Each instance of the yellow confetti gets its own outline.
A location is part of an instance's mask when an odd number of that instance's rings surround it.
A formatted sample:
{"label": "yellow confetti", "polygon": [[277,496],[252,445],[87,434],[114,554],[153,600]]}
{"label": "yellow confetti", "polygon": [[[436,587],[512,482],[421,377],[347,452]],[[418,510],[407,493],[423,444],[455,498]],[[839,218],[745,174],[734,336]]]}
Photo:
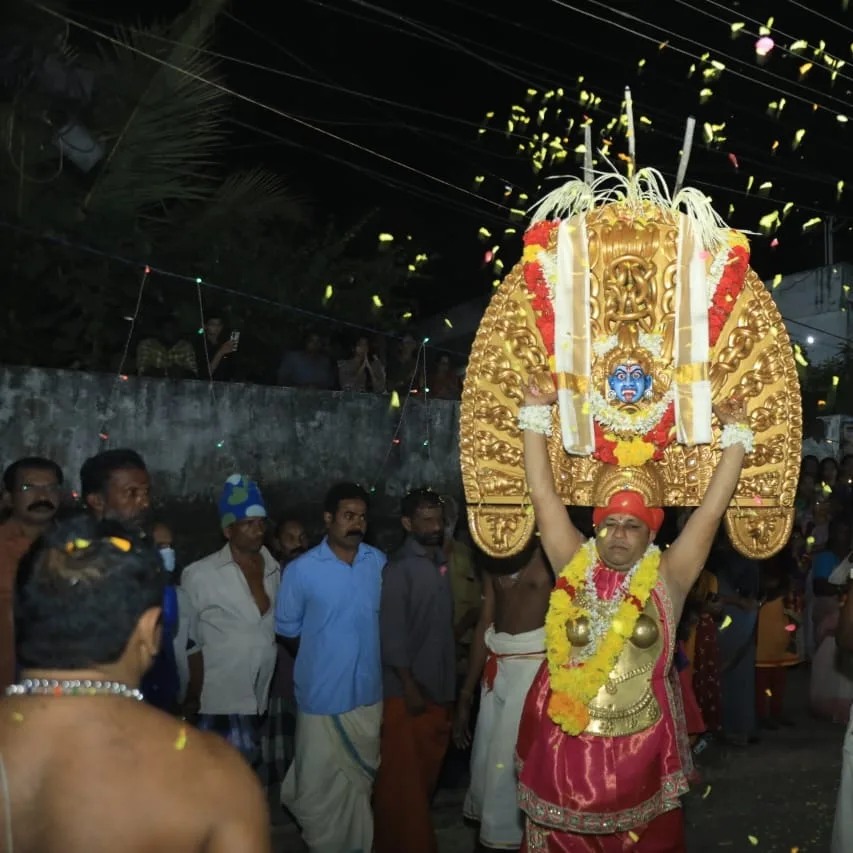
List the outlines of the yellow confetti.
{"label": "yellow confetti", "polygon": [[375,307],[379,308],[383,308],[383,303],[380,296],[375,293],[372,297],[372,301]]}
{"label": "yellow confetti", "polygon": [[17,723],[23,722],[25,716],[19,712],[12,712],[12,720]]}
{"label": "yellow confetti", "polygon": [[177,751],[181,751],[185,749],[187,742],[187,733],[185,727],[181,727],[179,731],[178,735],[175,741],[174,747]]}
{"label": "yellow confetti", "polygon": [[705,790],[702,795],[702,798],[705,799],[708,797],[711,791],[712,787],[711,785],[707,785],[706,789]]}
{"label": "yellow confetti", "polygon": [[759,842],[758,838],[752,835],[749,835],[748,838],[749,843],[753,846],[758,846]]}
{"label": "yellow confetti", "polygon": [[772,692],[769,688],[765,690],[765,694],[769,697],[772,697]]}
{"label": "yellow confetti", "polygon": [[392,392],[390,398],[390,408],[400,408],[401,403],[398,392],[396,390]]}
{"label": "yellow confetti", "polygon": [[380,233],[378,238],[380,243],[384,243],[393,242],[394,238],[392,234],[385,232],[387,233]]}
{"label": "yellow confetti", "polygon": [[639,840],[639,835],[632,831],[629,831],[628,835],[629,835],[630,840],[636,844]]}
{"label": "yellow confetti", "polygon": [[720,630],[723,630],[731,625],[732,619],[730,615],[726,615],[722,622],[720,626]]}

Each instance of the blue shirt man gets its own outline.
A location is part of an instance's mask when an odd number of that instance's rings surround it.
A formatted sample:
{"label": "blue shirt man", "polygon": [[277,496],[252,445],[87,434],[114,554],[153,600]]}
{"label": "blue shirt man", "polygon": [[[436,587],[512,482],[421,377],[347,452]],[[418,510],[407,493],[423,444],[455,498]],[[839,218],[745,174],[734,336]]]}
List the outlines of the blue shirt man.
{"label": "blue shirt man", "polygon": [[382,573],[386,560],[384,553],[363,543],[367,525],[368,495],[356,484],[346,483],[333,487],[325,498],[324,517],[327,535],[320,545],[288,564],[276,604],[276,631],[281,642],[295,655],[294,680],[297,715],[294,758],[282,785],[281,800],[301,826],[304,844],[312,851],[368,851],[374,848],[371,802],[373,785],[380,761],[380,731],[382,716],[382,674],[379,621]]}
{"label": "blue shirt man", "polygon": [[322,715],[341,714],[360,706],[371,705],[382,700],[382,674],[379,633],[379,613],[382,573],[386,560],[384,552],[360,542],[351,564],[340,558],[330,546],[327,537],[320,544],[289,564],[279,594],[276,609],[276,633],[285,638],[300,638],[294,670],[295,697],[298,708],[304,713]]}

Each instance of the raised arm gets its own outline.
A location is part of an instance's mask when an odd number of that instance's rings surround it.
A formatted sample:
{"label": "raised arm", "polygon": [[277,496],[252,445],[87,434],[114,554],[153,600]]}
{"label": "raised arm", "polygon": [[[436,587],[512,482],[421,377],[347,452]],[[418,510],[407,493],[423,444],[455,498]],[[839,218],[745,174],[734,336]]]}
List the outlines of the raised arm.
{"label": "raised arm", "polygon": [[747,449],[742,441],[735,440],[740,432],[744,441],[751,443],[751,432],[748,427],[745,403],[738,399],[733,398],[713,408],[724,430],[724,443],[729,444],[724,449],[700,505],[691,515],[683,530],[662,558],[661,569],[672,589],[686,596],[703,569],[721,521],[735,491]]}
{"label": "raised arm", "polygon": [[[526,479],[543,549],[551,565],[558,571],[569,562],[583,541],[583,537],[571,521],[564,505],[555,488],[547,447],[546,435],[529,427],[523,429],[524,463]],[[524,407],[544,407],[552,407],[558,396],[552,386],[545,390],[540,390],[540,385],[532,381],[525,393]]]}

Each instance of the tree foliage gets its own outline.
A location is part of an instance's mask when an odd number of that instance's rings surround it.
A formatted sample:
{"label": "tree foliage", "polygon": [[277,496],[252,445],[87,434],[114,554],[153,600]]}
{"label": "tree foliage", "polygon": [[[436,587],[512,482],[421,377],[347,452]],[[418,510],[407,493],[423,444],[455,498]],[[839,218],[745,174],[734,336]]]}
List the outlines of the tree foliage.
{"label": "tree foliage", "polygon": [[[84,41],[46,17],[5,30],[0,120],[7,144],[0,150],[0,248],[5,259],[4,310],[0,316],[0,360],[11,363],[114,370],[122,354],[144,264],[185,274],[185,278],[152,274],[146,283],[139,334],[158,334],[168,325],[180,335],[193,333],[200,324],[199,304],[216,304],[234,326],[250,329],[255,345],[253,378],[260,378],[311,316],[322,325],[322,315],[343,318],[349,323],[389,327],[409,308],[406,283],[422,273],[411,264],[416,251],[407,245],[384,248],[368,236],[368,226],[378,230],[376,213],[367,214],[360,222],[342,225],[290,191],[284,178],[265,169],[229,170],[228,94],[215,86],[221,72],[204,51],[210,44],[211,25],[224,0],[197,0],[185,15],[162,26],[116,30],[107,40]],[[95,150],[99,156],[89,170],[75,161]],[[195,277],[218,287],[197,287]]]}

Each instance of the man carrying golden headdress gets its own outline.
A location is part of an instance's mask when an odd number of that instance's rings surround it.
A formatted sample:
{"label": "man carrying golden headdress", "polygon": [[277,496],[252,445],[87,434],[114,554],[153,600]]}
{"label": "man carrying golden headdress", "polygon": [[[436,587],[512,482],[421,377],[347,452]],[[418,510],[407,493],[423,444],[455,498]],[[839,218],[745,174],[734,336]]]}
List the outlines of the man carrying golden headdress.
{"label": "man carrying golden headdress", "polygon": [[647,853],[673,853],[686,849],[679,797],[686,792],[690,760],[678,690],[670,676],[675,631],[687,594],[701,572],[721,520],[734,493],[751,437],[744,403],[734,398],[713,409],[722,427],[722,455],[701,504],[673,544],[664,554],[652,543],[663,521],[662,496],[656,488],[654,471],[605,466],[602,504],[594,510],[595,538],[587,541],[573,525],[555,488],[545,435],[550,434],[556,392],[531,382],[518,418],[524,439],[524,466],[542,546],[558,574],[546,622],[547,656],[528,695],[520,727],[517,748],[520,806],[526,814],[524,850],[528,853],[613,853],[630,849]]}

